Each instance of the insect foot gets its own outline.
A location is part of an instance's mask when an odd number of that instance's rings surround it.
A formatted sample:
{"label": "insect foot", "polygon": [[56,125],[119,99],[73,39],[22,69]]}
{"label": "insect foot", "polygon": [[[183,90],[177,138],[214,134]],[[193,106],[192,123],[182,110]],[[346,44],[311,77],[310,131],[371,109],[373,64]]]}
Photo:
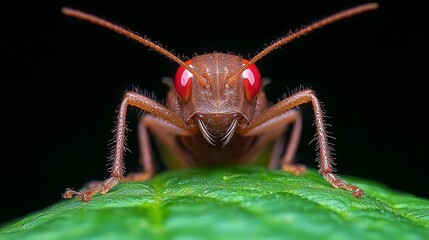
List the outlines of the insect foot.
{"label": "insect foot", "polygon": [[332,173],[324,173],[322,172],[323,177],[335,188],[339,188],[344,189],[350,191],[352,191],[353,196],[360,198],[364,195],[364,191],[360,188],[356,186],[348,184],[343,180],[342,180],[336,175]]}
{"label": "insect foot", "polygon": [[63,198],[71,198],[74,196],[81,199],[84,202],[90,201],[93,194],[98,193],[104,194],[106,193],[119,182],[119,178],[115,177],[110,177],[104,181],[96,184],[90,184],[93,185],[88,188],[81,191],[76,191],[69,188],[66,189],[63,195]]}

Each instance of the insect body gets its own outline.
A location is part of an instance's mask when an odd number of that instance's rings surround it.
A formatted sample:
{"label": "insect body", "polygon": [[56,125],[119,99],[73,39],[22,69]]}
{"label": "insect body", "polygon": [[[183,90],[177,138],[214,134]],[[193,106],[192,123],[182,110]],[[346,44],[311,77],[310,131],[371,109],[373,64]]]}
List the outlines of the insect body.
{"label": "insect body", "polygon": [[[346,10],[323,19],[278,40],[249,60],[230,54],[216,53],[199,55],[186,62],[151,41],[112,23],[89,14],[68,8],[63,8],[63,14],[94,23],[110,29],[135,40],[161,53],[180,65],[173,80],[165,82],[170,86],[165,106],[135,91],[126,92],[120,105],[117,121],[114,151],[109,178],[101,182],[92,183],[84,190],[80,192],[67,188],[63,196],[68,199],[75,195],[85,201],[89,201],[92,195],[99,192],[105,194],[120,181],[141,181],[149,179],[155,173],[149,139],[149,131],[164,145],[170,149],[178,158],[182,167],[252,163],[259,152],[270,144],[275,143],[269,166],[275,168],[280,166],[283,170],[299,174],[305,170],[304,166],[293,163],[300,136],[302,121],[300,113],[293,108],[305,103],[311,103],[314,111],[318,149],[319,173],[334,187],[351,191],[355,197],[362,197],[363,190],[340,179],[334,172],[332,165],[331,148],[325,128],[323,111],[315,92],[310,89],[300,90],[270,107],[265,94],[261,89],[264,84],[255,62],[274,49],[314,30],[338,20],[378,8],[377,4],[369,3]],[[146,113],[139,122],[138,130],[142,156],[141,161],[145,171],[130,174],[124,177],[123,156],[125,148],[126,116],[129,105],[143,109]],[[286,148],[282,143],[283,132],[291,126],[291,138]]]}

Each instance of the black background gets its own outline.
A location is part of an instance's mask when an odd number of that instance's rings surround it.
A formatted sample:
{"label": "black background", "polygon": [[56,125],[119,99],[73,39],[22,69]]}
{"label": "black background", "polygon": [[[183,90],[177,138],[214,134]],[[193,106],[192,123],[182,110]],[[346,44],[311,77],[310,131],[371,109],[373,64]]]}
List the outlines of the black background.
{"label": "black background", "polygon": [[[66,187],[80,188],[87,180],[106,178],[106,160],[109,153],[107,144],[113,137],[111,132],[116,110],[124,91],[135,85],[154,93],[161,100],[168,89],[159,80],[164,76],[172,76],[178,65],[159,54],[101,27],[63,16],[60,11],[61,6],[73,7],[103,17],[157,41],[183,58],[214,51],[235,53],[250,58],[269,43],[295,29],[335,12],[357,5],[364,1],[291,1],[278,3],[267,1],[255,2],[210,1],[206,3],[189,1],[160,2],[132,1],[58,1],[50,4],[37,2],[2,8],[0,47],[2,138],[0,164],[1,195],[0,222],[5,222],[41,209],[61,200],[61,194]],[[428,198],[427,177],[428,145],[427,104],[428,76],[427,45],[429,26],[427,6],[387,2],[380,2],[380,9],[332,24],[267,55],[257,64],[263,76],[270,77],[273,83],[265,88],[270,99],[275,102],[284,94],[301,86],[310,87],[315,90],[325,106],[335,141],[338,174],[370,179],[381,182],[395,189]],[[298,157],[300,162],[315,168],[314,143],[307,145],[313,137],[311,106],[303,106],[304,130]],[[126,155],[126,164],[129,170],[137,169],[138,151],[135,131],[131,131],[129,137],[131,153]],[[130,110],[129,128],[136,129],[137,114]]]}

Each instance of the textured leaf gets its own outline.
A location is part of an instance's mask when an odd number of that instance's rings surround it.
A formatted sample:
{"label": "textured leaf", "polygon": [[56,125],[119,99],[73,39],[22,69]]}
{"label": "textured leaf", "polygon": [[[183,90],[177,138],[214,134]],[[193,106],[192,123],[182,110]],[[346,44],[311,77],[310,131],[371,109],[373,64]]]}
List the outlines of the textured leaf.
{"label": "textured leaf", "polygon": [[149,182],[131,183],[121,183],[105,195],[97,195],[89,202],[81,202],[77,199],[65,199],[47,208],[0,227],[0,239],[150,239],[343,239],[429,239],[429,200],[416,197],[409,194],[392,191],[381,184],[350,177],[343,177],[348,181],[356,184],[364,189],[366,194],[362,199],[356,199],[347,191],[332,188],[316,171],[312,170],[301,176],[255,167],[238,167],[217,169],[193,169],[169,171],[159,175]]}

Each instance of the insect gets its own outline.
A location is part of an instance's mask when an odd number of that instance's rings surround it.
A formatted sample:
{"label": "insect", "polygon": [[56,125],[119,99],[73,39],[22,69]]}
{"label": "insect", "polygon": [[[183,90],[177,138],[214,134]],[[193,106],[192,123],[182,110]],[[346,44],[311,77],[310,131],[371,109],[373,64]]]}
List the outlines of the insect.
{"label": "insect", "polygon": [[[158,52],[177,63],[179,67],[173,79],[166,82],[170,88],[164,105],[136,91],[127,91],[124,95],[118,111],[115,135],[115,142],[109,177],[103,181],[93,182],[80,192],[68,188],[63,195],[64,198],[78,197],[83,201],[89,201],[94,193],[104,194],[121,181],[142,181],[150,179],[155,173],[149,133],[153,134],[158,141],[169,149],[179,160],[180,167],[240,164],[249,164],[255,161],[255,156],[270,144],[274,144],[269,166],[273,168],[281,167],[285,171],[299,174],[305,171],[305,167],[293,162],[299,141],[302,125],[301,113],[294,108],[302,104],[309,103],[313,106],[318,153],[317,157],[319,172],[333,187],[348,190],[357,198],[363,197],[364,192],[361,188],[347,183],[334,173],[331,147],[328,142],[324,119],[324,113],[318,98],[312,89],[304,89],[296,92],[271,106],[263,90],[264,82],[255,63],[271,51],[297,38],[336,21],[379,8],[377,3],[367,3],[339,12],[298,30],[274,42],[249,60],[231,54],[217,53],[198,55],[187,61],[182,60],[164,48],[149,40],[120,26],[93,15],[69,8],[62,8],[63,14],[102,26],[132,39]],[[125,175],[123,157],[125,149],[127,109],[131,106],[136,107],[146,112],[138,123],[138,132],[140,144],[142,172]],[[290,126],[291,136],[288,144],[282,144],[284,133]]]}

